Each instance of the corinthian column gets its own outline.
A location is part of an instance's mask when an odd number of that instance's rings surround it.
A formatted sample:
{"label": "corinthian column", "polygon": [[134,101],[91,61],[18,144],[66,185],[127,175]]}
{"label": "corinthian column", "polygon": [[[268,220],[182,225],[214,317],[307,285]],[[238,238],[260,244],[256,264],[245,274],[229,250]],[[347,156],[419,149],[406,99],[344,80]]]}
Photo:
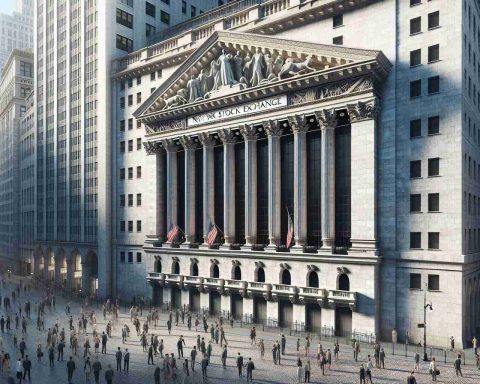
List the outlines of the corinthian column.
{"label": "corinthian column", "polygon": [[291,248],[302,251],[306,244],[307,236],[307,153],[306,134],[308,129],[308,125],[304,116],[298,116],[288,119],[294,135],[294,217],[293,219],[294,223],[295,245]]}
{"label": "corinthian column", "polygon": [[197,142],[189,136],[185,136],[180,139],[180,141],[185,151],[185,235],[186,241],[182,244],[182,248],[189,248],[191,244],[195,241],[196,230],[195,223],[196,223],[195,216],[195,198],[196,200],[195,191],[195,150],[197,147]]}
{"label": "corinthian column", "polygon": [[167,232],[171,229],[172,225],[178,225],[178,162],[177,153],[179,148],[173,140],[164,140],[163,145],[167,152],[167,223]]}
{"label": "corinthian column", "polygon": [[282,128],[277,121],[264,122],[263,126],[266,132],[268,139],[268,192],[269,196],[268,201],[268,217],[269,243],[268,248],[275,251],[279,244],[281,235],[281,159],[280,140],[282,132]]}
{"label": "corinthian column", "polygon": [[335,244],[335,141],[336,113],[335,109],[325,110],[315,113],[321,129],[321,223],[323,248],[331,250]]}
{"label": "corinthian column", "polygon": [[224,147],[224,225],[224,234],[225,242],[222,247],[229,249],[231,244],[235,243],[235,148],[236,136],[231,130],[224,129],[219,132],[219,136],[223,143]]}
{"label": "corinthian column", "polygon": [[214,156],[213,152],[215,141],[208,133],[202,133],[198,135],[203,147],[203,227],[204,245],[206,245],[206,240],[210,227],[210,223],[214,221]]}
{"label": "corinthian column", "polygon": [[245,125],[240,128],[241,133],[244,138],[245,144],[245,232],[246,242],[245,247],[246,249],[251,248],[255,244],[257,232],[257,145],[256,141],[258,137],[256,128],[251,125]]}

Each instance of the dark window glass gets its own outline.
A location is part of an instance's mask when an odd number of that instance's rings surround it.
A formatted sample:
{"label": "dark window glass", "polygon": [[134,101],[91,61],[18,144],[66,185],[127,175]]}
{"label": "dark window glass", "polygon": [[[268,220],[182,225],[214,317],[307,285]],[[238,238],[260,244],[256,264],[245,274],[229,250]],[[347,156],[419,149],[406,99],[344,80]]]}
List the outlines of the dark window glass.
{"label": "dark window glass", "polygon": [[[185,196],[185,152],[180,150],[177,154],[177,196]],[[182,230],[185,230],[185,198],[181,198],[177,200],[177,223]],[[223,222],[215,222],[221,228],[223,228]]]}
{"label": "dark window glass", "polygon": [[123,132],[125,131],[125,120],[121,120],[120,123],[120,131]]}
{"label": "dark window glass", "polygon": [[257,271],[257,275],[256,282],[265,282],[265,272],[263,268],[261,267],[259,267]]}
{"label": "dark window glass", "polygon": [[146,31],[145,33],[146,37],[149,37],[155,34],[156,32],[156,28],[154,26],[147,23],[145,25]]}
{"label": "dark window glass", "polygon": [[125,263],[125,252],[120,252],[120,261],[121,263]]}
{"label": "dark window glass", "polygon": [[411,194],[410,197],[410,211],[413,212],[421,212],[421,194]]}
{"label": "dark window glass", "polygon": [[417,50],[410,51],[410,66],[415,66],[421,64],[421,49],[417,49]]}
{"label": "dark window glass", "polygon": [[287,285],[291,285],[291,275],[288,269],[284,269],[282,273],[281,280],[281,284]]}
{"label": "dark window glass", "polygon": [[439,210],[439,193],[431,193],[429,194],[428,195],[428,210],[431,212],[438,212]]}
{"label": "dark window glass", "polygon": [[428,77],[428,93],[430,94],[437,93],[440,91],[439,86],[440,86],[439,81],[439,76]]}
{"label": "dark window glass", "polygon": [[419,79],[420,80],[411,81],[410,84],[410,97],[412,98],[421,96],[421,80]]}
{"label": "dark window glass", "polygon": [[428,248],[431,249],[439,249],[439,233],[437,232],[429,232],[428,235]]}
{"label": "dark window glass", "polygon": [[214,183],[215,187],[214,200],[214,216],[215,222],[219,228],[223,230],[224,226],[224,190],[223,186],[224,182],[223,168],[224,164],[224,153],[223,146],[216,146],[214,149]]}
{"label": "dark window glass", "polygon": [[117,8],[116,11],[116,22],[127,27],[131,29],[133,28],[133,15],[130,14],[122,10]]}
{"label": "dark window glass", "polygon": [[120,230],[121,232],[125,232],[125,221],[121,221],[120,224]]}
{"label": "dark window glass", "polygon": [[333,28],[338,27],[343,25],[343,14],[338,14],[340,15],[335,15],[332,20],[333,22]]}
{"label": "dark window glass", "polygon": [[128,197],[128,206],[131,207],[133,206],[133,194],[129,194]]}
{"label": "dark window glass", "polygon": [[428,48],[428,62],[432,62],[440,60],[439,59],[439,46],[437,43],[436,45],[430,46]]}
{"label": "dark window glass", "polygon": [[307,172],[308,176],[307,181],[307,244],[312,246],[321,247],[321,197],[318,192],[321,188],[321,134],[319,130],[315,130],[307,133]]}
{"label": "dark window glass", "polygon": [[410,232],[410,248],[415,249],[420,249],[421,247],[421,232]]}
{"label": "dark window glass", "polygon": [[185,14],[187,13],[187,5],[186,1],[182,0],[182,13]]}
{"label": "dark window glass", "polygon": [[136,196],[136,204],[137,206],[141,206],[142,204],[142,194],[140,193],[139,192]]}
{"label": "dark window glass", "polygon": [[129,263],[133,263],[133,252],[128,252],[128,261]]}
{"label": "dark window glass", "polygon": [[150,16],[155,18],[156,14],[155,16],[156,10],[155,5],[152,4],[148,2],[146,2],[145,5],[145,13]]}
{"label": "dark window glass", "polygon": [[123,109],[125,108],[125,97],[121,97],[120,100],[120,108]]}
{"label": "dark window glass", "polygon": [[414,138],[422,136],[421,135],[421,119],[410,120],[410,138]]}
{"label": "dark window glass", "polygon": [[238,265],[234,267],[233,276],[232,276],[234,280],[242,280],[241,269]]}
{"label": "dark window glass", "polygon": [[161,13],[161,21],[166,24],[169,25],[170,25],[170,14],[162,10]]}
{"label": "dark window glass", "polygon": [[439,158],[430,158],[432,159],[428,159],[428,176],[439,176]]}
{"label": "dark window glass", "polygon": [[178,262],[176,260],[174,263],[173,261],[172,268],[172,274],[178,274],[176,275],[180,274],[180,267]]}
{"label": "dark window glass", "polygon": [[439,132],[439,116],[432,116],[428,118],[428,134],[431,135],[438,134]]}
{"label": "dark window glass", "polygon": [[130,78],[128,80],[128,86],[130,89],[133,85],[133,80],[134,79]]}
{"label": "dark window glass", "polygon": [[421,4],[421,0],[410,0],[410,6],[412,6],[416,5]]}
{"label": "dark window glass", "polygon": [[125,207],[125,196],[126,195],[122,194],[120,196],[120,205],[121,207]]}
{"label": "dark window glass", "polygon": [[168,5],[170,4],[170,0],[161,0],[162,2]]}
{"label": "dark window glass", "polygon": [[125,168],[121,168],[120,171],[120,179],[123,180],[125,179]]}
{"label": "dark window glass", "polygon": [[336,235],[335,244],[339,247],[349,247],[351,234],[351,130],[350,125],[344,125],[339,121],[340,126],[335,129],[335,170],[336,174],[335,181],[335,237]]}
{"label": "dark window glass", "polygon": [[243,141],[235,145],[235,232],[236,238],[235,243],[242,244],[245,242],[245,145]]}
{"label": "dark window glass", "polygon": [[415,34],[421,32],[421,17],[416,17],[418,18],[411,19],[410,22],[410,34]]}
{"label": "dark window glass", "polygon": [[123,153],[125,152],[125,141],[121,141],[120,144],[120,152]]}
{"label": "dark window glass", "polygon": [[318,288],[319,286],[319,280],[318,275],[316,271],[311,271],[308,278],[308,286],[311,287]]}
{"label": "dark window glass", "polygon": [[151,81],[154,81],[156,77],[156,73],[154,72],[153,71],[150,75]]}
{"label": "dark window glass", "polygon": [[211,270],[211,277],[215,278],[219,278],[219,268],[217,264],[214,264]]}
{"label": "dark window glass", "polygon": [[133,51],[133,40],[127,38],[123,36],[117,34],[116,37],[116,48],[125,51],[129,53]]}
{"label": "dark window glass", "polygon": [[[268,229],[268,182],[267,184],[268,176],[268,140],[259,140],[257,143],[257,180],[262,180],[266,182],[257,182],[257,244],[269,244],[268,237],[269,234]],[[293,162],[292,165],[292,175],[289,174],[285,176],[286,178],[293,177]]]}
{"label": "dark window glass", "polygon": [[203,243],[203,198],[199,198],[203,195],[203,150],[204,149],[200,148],[195,151],[195,190],[196,196],[198,196],[195,200],[195,211],[196,219],[195,217],[196,229],[196,243]]}
{"label": "dark window glass", "polygon": [[421,160],[410,161],[410,178],[417,178],[421,177]]}
{"label": "dark window glass", "polygon": [[343,45],[343,34],[342,36],[338,36],[333,38],[332,40],[332,44],[337,45]]}
{"label": "dark window glass", "polygon": [[[288,230],[288,218],[287,209],[291,216],[293,215],[294,203],[294,156],[293,135],[292,134],[281,137],[280,141],[281,153],[281,167],[282,171],[281,184],[281,205],[283,212],[281,212],[281,244],[286,244],[286,238]],[[266,185],[264,189],[268,189]],[[266,184],[265,182],[260,184]]]}
{"label": "dark window glass", "polygon": [[128,130],[132,130],[133,128],[133,120],[134,119],[130,118],[128,120]]}
{"label": "dark window glass", "polygon": [[410,273],[410,289],[421,289],[421,274],[415,273]]}
{"label": "dark window glass", "polygon": [[196,7],[192,5],[191,8],[191,17],[195,17],[196,15]]}
{"label": "dark window glass", "polygon": [[429,273],[428,278],[428,288],[429,290],[438,291],[440,290],[439,283],[439,275],[430,275]]}
{"label": "dark window glass", "polygon": [[137,263],[141,263],[142,261],[142,254],[138,252],[137,251],[136,257],[136,261]]}
{"label": "dark window glass", "polygon": [[136,83],[137,85],[141,85],[141,78],[142,80],[141,76],[138,76],[136,79]]}
{"label": "dark window glass", "polygon": [[192,276],[198,276],[199,274],[199,270],[198,265],[196,262],[192,264],[192,268],[191,273]]}
{"label": "dark window glass", "polygon": [[133,221],[128,221],[128,232],[133,232]]}
{"label": "dark window glass", "polygon": [[139,220],[137,220],[136,225],[137,229],[136,227],[137,232],[141,232],[142,230],[142,222]]}
{"label": "dark window glass", "polygon": [[350,291],[350,287],[349,278],[347,274],[343,273],[339,276],[338,281],[338,289],[344,291]]}
{"label": "dark window glass", "polygon": [[439,26],[439,11],[438,11],[428,14],[428,28],[430,29],[435,28]]}
{"label": "dark window glass", "polygon": [[141,178],[142,176],[142,171],[141,166],[137,166],[136,171],[137,178]]}
{"label": "dark window glass", "polygon": [[133,104],[133,95],[128,95],[128,106],[132,106]]}

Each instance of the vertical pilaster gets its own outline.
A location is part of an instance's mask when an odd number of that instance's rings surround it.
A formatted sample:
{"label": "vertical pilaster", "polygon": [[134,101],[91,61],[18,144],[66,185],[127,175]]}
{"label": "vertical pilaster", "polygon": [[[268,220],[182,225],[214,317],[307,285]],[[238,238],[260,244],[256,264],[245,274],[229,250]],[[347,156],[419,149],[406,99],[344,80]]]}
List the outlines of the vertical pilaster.
{"label": "vertical pilaster", "polygon": [[281,126],[275,121],[271,121],[263,124],[265,130],[268,138],[268,216],[269,244],[267,248],[275,250],[279,244],[281,235],[281,159],[280,140],[282,132]]}
{"label": "vertical pilaster", "polygon": [[322,248],[331,249],[335,246],[335,141],[336,113],[334,109],[320,111],[316,114],[321,130],[321,218],[322,238],[323,244]]}
{"label": "vertical pilaster", "polygon": [[82,260],[81,264],[82,266],[82,293],[85,295],[89,295],[90,291],[90,266],[87,262],[86,260]]}
{"label": "vertical pilaster", "polygon": [[224,223],[224,234],[225,242],[222,247],[228,249],[235,240],[235,144],[237,137],[231,130],[224,129],[218,133],[224,145]]}
{"label": "vertical pilaster", "polygon": [[307,152],[306,135],[308,128],[308,124],[303,116],[297,116],[288,120],[294,134],[294,218],[293,216],[294,225],[295,245],[291,248],[302,251],[307,242]]}
{"label": "vertical pilaster", "polygon": [[376,118],[378,111],[378,104],[375,98],[366,102],[360,102],[353,104],[347,104],[351,125],[351,241],[352,245],[351,250],[353,252],[357,250],[363,252],[367,250],[376,251],[376,235],[377,187],[376,183],[377,177],[376,124]]}
{"label": "vertical pilaster", "polygon": [[257,145],[256,141],[258,137],[256,128],[251,125],[245,125],[240,128],[240,131],[245,141],[245,235],[246,239],[245,248],[250,248],[256,243],[257,227]]}
{"label": "vertical pilaster", "polygon": [[178,159],[177,155],[178,147],[173,141],[169,140],[164,140],[163,145],[167,152],[167,210],[167,232],[174,225],[178,225],[178,216],[177,218],[178,210]]}
{"label": "vertical pilaster", "polygon": [[185,136],[181,138],[181,143],[185,151],[185,234],[186,242],[181,247],[190,247],[190,244],[195,241],[196,229],[195,222],[195,198],[196,200],[195,191],[195,150],[198,144],[191,137]]}
{"label": "vertical pilaster", "polygon": [[72,290],[73,286],[74,277],[75,263],[75,259],[71,257],[68,257],[66,263],[67,261],[67,272],[66,285],[67,291],[68,291]]}
{"label": "vertical pilaster", "polygon": [[213,152],[215,141],[208,133],[200,133],[199,138],[203,146],[203,224],[204,244],[206,244],[206,239],[210,228],[210,224],[214,221],[214,154]]}

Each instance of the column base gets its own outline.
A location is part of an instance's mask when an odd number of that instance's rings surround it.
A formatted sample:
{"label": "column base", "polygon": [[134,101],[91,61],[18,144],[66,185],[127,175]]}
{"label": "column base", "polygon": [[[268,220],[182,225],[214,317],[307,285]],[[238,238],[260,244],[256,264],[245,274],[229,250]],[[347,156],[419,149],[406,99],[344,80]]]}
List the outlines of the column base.
{"label": "column base", "polygon": [[185,249],[190,249],[192,247],[192,243],[190,242],[185,242],[181,244],[180,243],[180,248]]}
{"label": "column base", "polygon": [[242,251],[248,251],[252,250],[252,246],[254,245],[250,244],[244,244],[246,245],[242,245],[241,248]]}
{"label": "column base", "polygon": [[304,247],[303,245],[293,245],[290,249],[291,252],[298,253],[303,253]]}
{"label": "column base", "polygon": [[377,244],[376,240],[356,239],[351,239],[352,246],[350,247],[348,252],[349,254],[354,253],[371,253],[378,254],[378,251]]}
{"label": "column base", "polygon": [[266,251],[275,252],[276,252],[278,248],[276,244],[272,244],[272,243],[268,245],[265,248]]}
{"label": "column base", "polygon": [[220,245],[219,249],[222,250],[231,250],[231,244],[224,244]]}

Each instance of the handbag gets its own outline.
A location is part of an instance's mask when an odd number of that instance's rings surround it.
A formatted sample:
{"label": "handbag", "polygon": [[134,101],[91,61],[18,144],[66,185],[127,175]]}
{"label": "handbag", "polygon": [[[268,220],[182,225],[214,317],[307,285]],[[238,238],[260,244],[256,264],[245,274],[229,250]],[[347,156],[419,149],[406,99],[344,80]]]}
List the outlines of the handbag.
{"label": "handbag", "polygon": [[440,374],[440,372],[437,368],[436,372],[436,376],[439,376]]}

